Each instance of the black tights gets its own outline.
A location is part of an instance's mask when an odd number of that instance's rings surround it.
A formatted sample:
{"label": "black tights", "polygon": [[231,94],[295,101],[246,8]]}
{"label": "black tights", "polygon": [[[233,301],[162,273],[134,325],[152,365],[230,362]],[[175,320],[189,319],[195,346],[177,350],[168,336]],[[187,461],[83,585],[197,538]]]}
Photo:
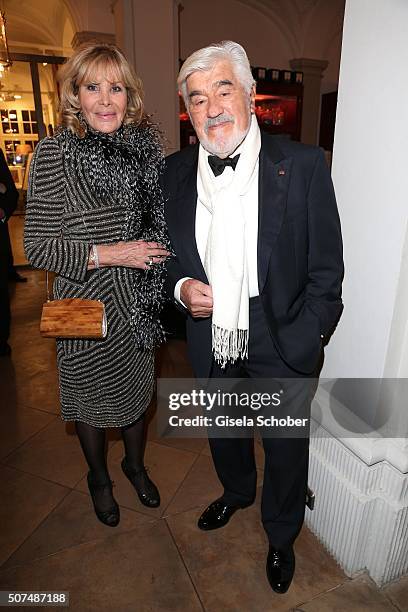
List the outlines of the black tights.
{"label": "black tights", "polygon": [[[90,470],[96,482],[105,482],[110,479],[106,461],[106,429],[92,426],[76,420],[75,425],[77,434],[84,454]],[[132,424],[122,428],[122,436],[124,443],[126,458],[128,466],[136,470],[140,470],[143,466],[144,446],[144,437],[145,419],[143,414],[137,421]]]}

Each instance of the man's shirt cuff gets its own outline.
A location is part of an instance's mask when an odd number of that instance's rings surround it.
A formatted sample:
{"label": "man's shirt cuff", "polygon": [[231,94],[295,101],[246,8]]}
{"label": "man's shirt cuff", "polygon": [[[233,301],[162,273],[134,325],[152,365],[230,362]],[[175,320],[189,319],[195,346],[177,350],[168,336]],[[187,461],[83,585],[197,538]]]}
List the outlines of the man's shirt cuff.
{"label": "man's shirt cuff", "polygon": [[180,295],[181,285],[187,280],[191,279],[191,277],[184,277],[179,280],[176,284],[174,290],[174,297],[176,301],[177,302],[187,309],[187,307],[183,302],[180,297]]}

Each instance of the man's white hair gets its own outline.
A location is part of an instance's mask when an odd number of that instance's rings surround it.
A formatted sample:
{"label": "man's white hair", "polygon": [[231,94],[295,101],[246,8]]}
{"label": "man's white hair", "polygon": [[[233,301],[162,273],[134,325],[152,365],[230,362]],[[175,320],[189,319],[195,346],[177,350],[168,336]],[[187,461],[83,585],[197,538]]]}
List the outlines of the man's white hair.
{"label": "man's white hair", "polygon": [[212,69],[216,62],[228,60],[232,65],[234,73],[246,92],[249,94],[255,82],[252,75],[248,57],[243,47],[238,43],[231,41],[223,41],[221,42],[212,44],[195,52],[188,57],[181,67],[177,81],[179,89],[182,95],[187,108],[188,108],[187,80],[190,75],[197,71],[207,71]]}

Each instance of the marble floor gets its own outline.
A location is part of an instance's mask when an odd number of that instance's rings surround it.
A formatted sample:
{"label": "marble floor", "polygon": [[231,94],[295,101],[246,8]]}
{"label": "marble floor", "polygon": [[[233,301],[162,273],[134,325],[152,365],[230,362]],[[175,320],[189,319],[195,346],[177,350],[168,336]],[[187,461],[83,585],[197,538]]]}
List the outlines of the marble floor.
{"label": "marble floor", "polygon": [[[143,612],[222,612],[264,612],[275,611],[333,612],[356,611],[385,612],[408,611],[408,580],[404,579],[380,591],[365,574],[350,581],[306,527],[296,542],[297,572],[287,595],[279,596],[272,592],[265,577],[266,540],[260,521],[259,495],[255,505],[237,513],[226,527],[218,531],[205,533],[197,529],[196,522],[203,508],[221,492],[205,439],[162,439],[156,434],[154,404],[151,411],[145,463],[161,491],[161,508],[150,510],[141,505],[120,470],[123,446],[114,431],[110,432],[108,459],[117,499],[121,507],[121,523],[115,530],[100,524],[94,516],[85,481],[87,469],[72,427],[60,421],[54,343],[39,336],[38,322],[45,290],[44,274],[24,269],[29,282],[11,286],[13,319],[11,342],[12,358],[0,358],[0,590],[61,590],[70,592],[70,611]],[[162,349],[158,358],[158,371],[163,376],[189,376],[183,341],[172,341]],[[262,450],[257,444],[258,470],[262,476]]]}

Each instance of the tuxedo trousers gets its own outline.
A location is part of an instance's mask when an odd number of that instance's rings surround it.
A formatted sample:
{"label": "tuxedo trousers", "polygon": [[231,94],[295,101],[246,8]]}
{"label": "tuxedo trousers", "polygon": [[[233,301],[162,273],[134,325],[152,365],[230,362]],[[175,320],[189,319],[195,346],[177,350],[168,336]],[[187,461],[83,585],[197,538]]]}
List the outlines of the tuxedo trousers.
{"label": "tuxedo trousers", "polygon": [[[303,525],[307,490],[309,441],[308,434],[297,437],[272,437],[266,434],[265,428],[260,428],[265,458],[261,507],[262,521],[270,543],[277,549],[283,549],[293,544]],[[303,414],[310,416],[310,406],[314,382],[311,377],[306,377],[292,370],[281,358],[275,347],[268,328],[260,298],[250,298],[249,335],[248,360],[221,368],[214,361],[210,378],[237,378],[304,379],[306,392],[303,399],[305,403]],[[218,437],[218,432],[212,431],[209,440],[212,456],[217,474],[224,489],[223,500],[230,505],[246,506],[254,502],[257,488],[257,475],[254,450],[254,427],[246,437],[236,437],[232,431],[226,436]]]}

